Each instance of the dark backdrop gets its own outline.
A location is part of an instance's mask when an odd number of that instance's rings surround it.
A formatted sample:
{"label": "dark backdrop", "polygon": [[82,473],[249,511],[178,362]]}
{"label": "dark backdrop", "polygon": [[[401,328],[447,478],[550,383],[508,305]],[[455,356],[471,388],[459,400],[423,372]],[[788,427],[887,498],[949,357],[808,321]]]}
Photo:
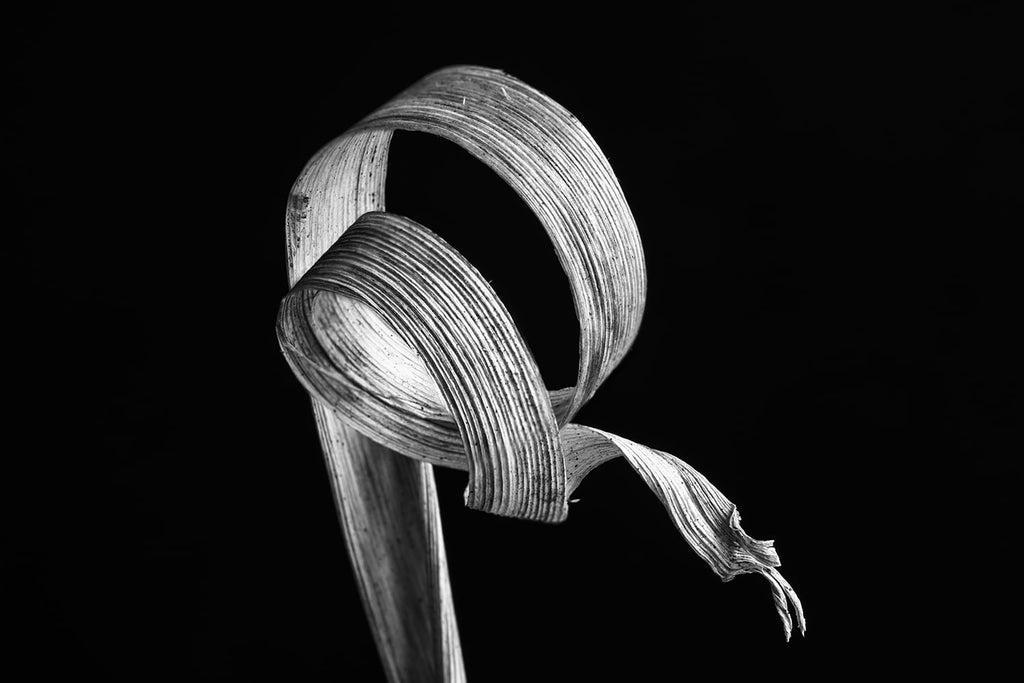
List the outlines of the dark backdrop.
{"label": "dark backdrop", "polygon": [[[455,597],[469,676],[475,681],[680,679],[712,666],[739,677],[763,671],[814,676],[998,663],[1020,637],[1019,500],[1021,449],[1018,280],[1022,141],[1017,29],[997,5],[959,11],[931,8],[919,14],[633,13],[556,24],[544,13],[489,9],[486,25],[444,16],[402,18],[397,7],[371,12],[240,14],[34,14],[5,26],[10,124],[4,133],[14,192],[7,310],[8,442],[3,463],[1,666],[44,678],[59,670],[110,680],[382,680],[344,549],[308,403],[277,349],[273,320],[285,287],[284,212],[290,185],[315,150],[418,77],[452,62],[499,67],[548,93],[580,117],[608,155],[636,217],[649,261],[649,303],[637,344],[577,420],[677,454],[702,471],[738,505],[751,536],[776,539],[785,574],[806,604],[809,634],[785,645],[765,581],[748,575],[725,585],[687,548],[650,492],[622,460],[606,464],[585,481],[568,522],[555,527],[498,518],[462,508],[463,473],[437,472]],[[436,140],[399,132],[389,178],[389,209],[414,217],[449,240],[489,277],[517,320],[551,387],[574,381],[576,328],[567,286],[537,220],[497,178],[461,150]]]}

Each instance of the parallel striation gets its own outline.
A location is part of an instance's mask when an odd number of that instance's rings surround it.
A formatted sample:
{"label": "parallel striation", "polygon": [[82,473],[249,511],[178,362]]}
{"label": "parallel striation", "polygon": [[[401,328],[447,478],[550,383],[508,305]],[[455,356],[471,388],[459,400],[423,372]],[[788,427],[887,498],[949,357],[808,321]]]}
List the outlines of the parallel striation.
{"label": "parallel striation", "polygon": [[[638,231],[621,189],[605,157],[579,121],[547,96],[500,71],[461,65],[441,70],[419,81],[316,153],[294,184],[287,215],[290,290],[280,307],[276,332],[287,361],[311,396],[351,559],[387,676],[393,681],[465,680],[431,466],[438,465],[468,471],[466,505],[495,514],[552,523],[566,519],[570,494],[590,471],[611,458],[623,456],[661,501],[687,544],[725,581],[749,572],[768,579],[787,640],[794,625],[803,632],[806,624],[798,597],[777,569],[780,561],[771,541],[757,541],[743,533],[737,508],[696,470],[675,457],[603,431],[569,422],[629,350],[638,330],[645,302],[646,270]],[[390,135],[396,129],[429,132],[459,144],[505,179],[539,216],[570,282],[580,329],[577,383],[572,387],[549,391],[514,321],[484,277],[450,245],[426,227],[385,210],[384,193]]]}

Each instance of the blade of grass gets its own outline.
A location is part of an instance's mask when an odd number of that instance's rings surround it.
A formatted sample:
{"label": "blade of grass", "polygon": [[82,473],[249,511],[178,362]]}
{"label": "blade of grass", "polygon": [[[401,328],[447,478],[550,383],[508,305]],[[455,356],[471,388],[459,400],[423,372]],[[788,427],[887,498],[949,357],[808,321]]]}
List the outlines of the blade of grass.
{"label": "blade of grass", "polygon": [[[775,568],[780,564],[771,541],[756,541],[742,532],[736,507],[700,474],[674,456],[569,421],[625,355],[637,333],[644,306],[646,275],[639,235],[622,191],[600,149],[575,117],[540,92],[501,72],[477,67],[451,67],[428,75],[314,155],[292,188],[287,224],[290,290],[281,304],[277,336],[290,366],[312,396],[351,557],[389,680],[460,680],[464,677],[432,475],[432,464],[469,471],[466,504],[472,508],[519,518],[559,523],[568,514],[568,496],[588,472],[609,458],[624,456],[664,504],[681,535],[724,581],[743,573],[761,573],[768,581],[788,640],[794,620],[802,632],[806,623],[796,594]],[[574,387],[549,393],[514,321],[482,275],[445,241],[417,222],[384,211],[384,188],[391,131],[398,129],[428,132],[458,143],[506,180],[538,215],[569,279],[581,328],[578,379]]]}

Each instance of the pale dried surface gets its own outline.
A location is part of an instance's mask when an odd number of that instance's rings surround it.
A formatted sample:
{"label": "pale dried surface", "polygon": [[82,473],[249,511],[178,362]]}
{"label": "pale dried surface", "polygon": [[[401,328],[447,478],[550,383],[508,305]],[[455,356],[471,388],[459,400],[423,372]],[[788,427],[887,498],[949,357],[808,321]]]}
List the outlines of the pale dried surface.
{"label": "pale dried surface", "polygon": [[[566,519],[570,494],[590,470],[609,459],[623,455],[663,503],[683,537],[724,581],[746,572],[767,577],[788,639],[794,621],[802,631],[806,626],[797,596],[775,568],[780,564],[771,541],[756,541],[741,531],[737,508],[700,474],[675,457],[570,421],[627,352],[638,330],[644,306],[646,275],[639,234],[616,178],[593,139],[572,115],[540,92],[501,72],[477,67],[452,67],[429,75],[322,149],[308,164],[293,187],[287,222],[289,274],[293,288],[281,304],[277,334],[287,360],[311,395],[350,554],[385,668],[391,681],[464,680],[432,472],[433,464],[467,470],[466,505],[495,514],[551,522]],[[419,223],[384,211],[384,189],[391,130],[427,131],[461,145],[505,179],[540,218],[570,282],[581,329],[578,374],[576,386],[549,392],[514,322],[483,276],[446,242]]]}

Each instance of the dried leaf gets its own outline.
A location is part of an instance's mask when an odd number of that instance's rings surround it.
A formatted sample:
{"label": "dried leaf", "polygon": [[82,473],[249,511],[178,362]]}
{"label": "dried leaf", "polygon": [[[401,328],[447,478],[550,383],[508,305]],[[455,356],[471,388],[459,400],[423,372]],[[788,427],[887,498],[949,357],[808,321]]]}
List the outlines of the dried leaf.
{"label": "dried leaf", "polygon": [[[777,571],[779,561],[770,541],[756,541],[742,532],[736,507],[700,474],[675,457],[570,421],[627,352],[638,330],[644,306],[647,273],[635,222],[612,170],[591,136],[569,112],[535,89],[499,71],[466,66],[444,69],[424,78],[322,149],[307,165],[292,189],[287,224],[290,289],[280,308],[277,336],[288,362],[311,396],[352,561],[389,680],[463,680],[464,676],[431,466],[439,465],[468,471],[466,505],[495,514],[551,522],[565,520],[571,493],[591,470],[608,459],[623,455],[663,503],[684,538],[724,581],[746,572],[768,577],[788,640],[794,618],[801,631],[806,627],[797,596]],[[433,133],[459,144],[505,179],[534,211],[548,233],[572,289],[580,328],[579,376],[574,387],[549,392],[516,325],[484,277],[444,240],[416,221],[384,211],[384,192],[390,134],[398,129]]]}

